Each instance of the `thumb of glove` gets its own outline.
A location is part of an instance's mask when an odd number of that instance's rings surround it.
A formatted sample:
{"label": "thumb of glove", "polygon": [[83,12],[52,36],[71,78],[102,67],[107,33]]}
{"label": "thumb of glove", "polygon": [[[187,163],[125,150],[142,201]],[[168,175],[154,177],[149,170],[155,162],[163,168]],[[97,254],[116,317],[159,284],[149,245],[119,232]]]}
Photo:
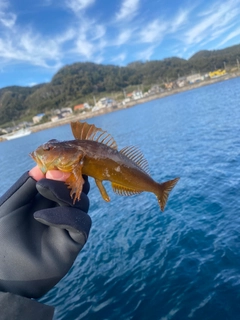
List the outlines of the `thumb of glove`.
{"label": "thumb of glove", "polygon": [[91,219],[88,214],[76,208],[72,207],[57,207],[53,208],[50,208],[37,211],[34,214],[34,218],[38,221],[44,224],[49,226],[67,230],[71,238],[76,242],[83,246],[87,241],[91,226]]}
{"label": "thumb of glove", "polygon": [[[37,182],[36,187],[38,191],[41,195],[55,203],[55,208],[50,208],[48,207],[35,212],[33,217],[38,221],[49,226],[53,226],[58,228],[67,230],[72,239],[76,242],[84,245],[87,240],[91,226],[91,218],[87,214],[89,206],[89,200],[86,194],[82,192],[80,200],[73,205],[69,190],[66,185],[66,184],[61,181],[57,181],[48,179],[43,179]],[[84,186],[83,191],[89,192],[89,184],[87,180]]]}

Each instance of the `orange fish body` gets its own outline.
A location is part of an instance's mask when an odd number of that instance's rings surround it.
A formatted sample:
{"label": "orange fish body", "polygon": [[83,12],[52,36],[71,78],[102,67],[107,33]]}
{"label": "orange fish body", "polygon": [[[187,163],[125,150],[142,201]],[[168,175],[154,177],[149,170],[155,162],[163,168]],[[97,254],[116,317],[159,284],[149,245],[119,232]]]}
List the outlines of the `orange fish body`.
{"label": "orange fish body", "polygon": [[84,174],[93,177],[104,200],[111,201],[101,181],[107,180],[110,181],[114,192],[120,195],[131,195],[140,193],[145,191],[154,193],[157,197],[161,210],[163,211],[167,201],[169,193],[177,182],[179,178],[160,184],[154,181],[148,173],[148,165],[141,152],[136,147],[126,147],[118,152],[116,143],[112,137],[101,129],[86,123],[76,122],[72,122],[71,127],[75,140],[60,142],[56,140],[51,140],[45,144],[37,148],[31,155],[44,174],[48,170],[57,169],[66,172],[72,173],[66,182],[71,191],[70,194],[74,201],[79,200],[84,181],[81,174]]}

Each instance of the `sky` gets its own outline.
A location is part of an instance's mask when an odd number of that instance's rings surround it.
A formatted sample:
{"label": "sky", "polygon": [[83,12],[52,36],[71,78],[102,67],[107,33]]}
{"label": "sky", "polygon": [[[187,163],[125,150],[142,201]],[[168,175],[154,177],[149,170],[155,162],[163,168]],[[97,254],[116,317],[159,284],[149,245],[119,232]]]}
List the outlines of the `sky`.
{"label": "sky", "polygon": [[88,61],[103,64],[110,64],[125,66],[129,63],[135,61],[161,60],[165,58],[176,56],[181,58],[188,59],[195,53],[201,50],[217,50],[240,43],[240,0],[197,0],[193,1],[189,0],[33,0],[0,0],[0,88],[12,85],[31,86],[41,83],[49,82],[59,69],[66,65]]}

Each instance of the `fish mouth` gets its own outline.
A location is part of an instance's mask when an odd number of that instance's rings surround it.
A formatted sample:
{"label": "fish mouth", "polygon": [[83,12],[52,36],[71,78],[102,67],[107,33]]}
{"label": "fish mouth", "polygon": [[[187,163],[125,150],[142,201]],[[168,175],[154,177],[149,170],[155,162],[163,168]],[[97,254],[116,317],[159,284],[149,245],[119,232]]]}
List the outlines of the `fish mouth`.
{"label": "fish mouth", "polygon": [[37,158],[34,151],[32,152],[30,152],[29,155],[34,161],[36,161],[36,157]]}
{"label": "fish mouth", "polygon": [[43,163],[38,155],[37,156],[34,150],[33,152],[29,153],[29,156],[35,161],[42,172],[44,175],[47,171],[46,167]]}

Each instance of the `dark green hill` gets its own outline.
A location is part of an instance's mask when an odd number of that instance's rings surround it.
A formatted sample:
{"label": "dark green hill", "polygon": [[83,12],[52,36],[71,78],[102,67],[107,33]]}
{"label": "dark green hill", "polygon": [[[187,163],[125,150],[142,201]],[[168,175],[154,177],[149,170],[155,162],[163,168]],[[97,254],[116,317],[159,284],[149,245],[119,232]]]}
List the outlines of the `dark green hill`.
{"label": "dark green hill", "polygon": [[40,88],[44,86],[42,83],[41,85],[37,85],[32,87],[27,87],[13,86],[0,89],[0,124],[3,124],[10,121],[14,120],[18,120],[30,111],[27,104],[26,103],[27,98],[32,95],[35,91],[39,90]]}
{"label": "dark green hill", "polygon": [[127,67],[135,70],[137,76],[141,79],[144,84],[152,84],[158,82],[164,82],[176,79],[180,76],[186,75],[191,72],[188,61],[177,57],[173,57],[162,60],[148,61],[144,63],[136,62],[129,64]]}
{"label": "dark green hill", "polygon": [[236,45],[225,49],[209,51],[205,50],[199,52],[195,54],[188,60],[182,59],[177,57],[167,58],[163,60],[149,61],[145,62],[137,61],[131,63],[124,67],[113,65],[102,65],[89,62],[83,63],[75,63],[61,68],[54,76],[50,83],[42,84],[32,87],[25,87],[13,86],[0,89],[0,126],[12,121],[29,120],[37,113],[48,112],[56,108],[68,106],[72,107],[76,104],[85,102],[87,99],[91,99],[94,94],[98,100],[99,95],[107,95],[113,92],[120,92],[128,87],[137,86],[141,84],[148,86],[156,83],[160,84],[197,72],[208,72],[226,66],[229,68],[237,65],[237,59],[240,63],[240,45]]}
{"label": "dark green hill", "polygon": [[240,63],[240,45],[237,45],[230,47],[220,50],[214,50],[210,51],[206,50],[200,51],[195,54],[188,60],[191,65],[192,63],[192,66],[197,66],[201,72],[205,72],[212,71],[216,69],[220,69],[224,68],[224,64],[228,67],[233,66],[237,64],[237,58]]}

